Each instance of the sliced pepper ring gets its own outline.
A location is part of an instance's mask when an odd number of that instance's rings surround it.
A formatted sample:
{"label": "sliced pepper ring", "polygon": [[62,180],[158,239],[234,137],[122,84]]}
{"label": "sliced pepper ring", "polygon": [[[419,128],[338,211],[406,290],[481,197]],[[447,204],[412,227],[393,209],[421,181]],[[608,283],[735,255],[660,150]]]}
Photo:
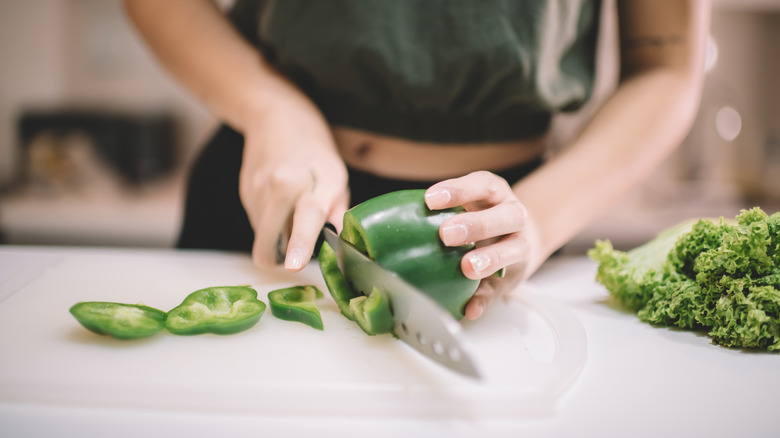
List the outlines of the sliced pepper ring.
{"label": "sliced pepper ring", "polygon": [[258,322],[265,310],[266,304],[257,299],[257,293],[253,288],[246,286],[222,286],[202,289],[189,294],[180,305],[169,311],[165,326],[171,333],[179,335],[194,335],[203,333],[226,334],[232,334],[249,329]]}
{"label": "sliced pepper ring", "polygon": [[149,337],[161,331],[165,326],[166,312],[140,304],[135,305],[121,303],[93,301],[89,302],[80,302],[70,307],[70,313],[87,329],[97,334],[111,336],[115,338],[125,340]]}
{"label": "sliced pepper ring", "polygon": [[349,304],[354,320],[365,333],[372,335],[387,333],[392,332],[395,324],[389,304],[375,287],[367,296],[362,296],[356,297],[350,300]]}
{"label": "sliced pepper ring", "polygon": [[325,295],[315,286],[309,285],[305,286],[296,286],[274,290],[268,293],[268,298],[272,314],[279,319],[303,323],[319,330],[323,330],[323,324],[320,312],[314,302]]}
{"label": "sliced pepper ring", "polygon": [[389,304],[379,292],[375,289],[367,296],[354,291],[339,268],[336,253],[327,242],[323,242],[318,255],[318,260],[327,288],[341,312],[347,318],[356,322],[361,329],[368,335],[374,335],[392,332],[394,322]]}
{"label": "sliced pepper ring", "polygon": [[340,311],[347,319],[354,320],[353,312],[350,307],[350,300],[361,295],[353,291],[339,267],[336,253],[327,241],[323,242],[318,255],[318,261],[324,280],[329,291]]}

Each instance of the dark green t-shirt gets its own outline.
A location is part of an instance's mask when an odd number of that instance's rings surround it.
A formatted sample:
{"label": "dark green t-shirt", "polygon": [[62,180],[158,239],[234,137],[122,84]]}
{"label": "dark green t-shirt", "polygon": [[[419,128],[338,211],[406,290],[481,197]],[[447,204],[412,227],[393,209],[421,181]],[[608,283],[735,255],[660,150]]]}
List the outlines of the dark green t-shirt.
{"label": "dark green t-shirt", "polygon": [[260,1],[238,0],[229,15],[243,35],[263,52],[270,62],[308,94],[330,123],[413,140],[439,142],[471,142],[513,140],[533,137],[546,133],[554,112],[577,110],[591,96],[594,78],[596,38],[601,0],[275,0]]}

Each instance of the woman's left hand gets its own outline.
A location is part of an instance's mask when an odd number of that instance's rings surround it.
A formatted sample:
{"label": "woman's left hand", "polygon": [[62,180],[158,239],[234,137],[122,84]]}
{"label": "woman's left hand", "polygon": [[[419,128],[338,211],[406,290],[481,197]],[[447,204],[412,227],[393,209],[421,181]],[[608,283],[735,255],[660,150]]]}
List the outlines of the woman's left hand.
{"label": "woman's left hand", "polygon": [[[448,246],[458,246],[473,242],[477,247],[465,255],[461,261],[461,268],[465,276],[471,279],[482,280],[475,294],[466,305],[465,314],[467,319],[476,319],[481,315],[485,307],[492,298],[512,289],[529,275],[532,267],[538,266],[539,235],[527,210],[504,179],[490,172],[478,171],[465,176],[440,182],[427,189],[425,198],[427,206],[433,210],[462,206],[468,211],[454,216],[442,224],[439,230],[441,241]],[[506,276],[498,277],[492,274],[506,267]]]}

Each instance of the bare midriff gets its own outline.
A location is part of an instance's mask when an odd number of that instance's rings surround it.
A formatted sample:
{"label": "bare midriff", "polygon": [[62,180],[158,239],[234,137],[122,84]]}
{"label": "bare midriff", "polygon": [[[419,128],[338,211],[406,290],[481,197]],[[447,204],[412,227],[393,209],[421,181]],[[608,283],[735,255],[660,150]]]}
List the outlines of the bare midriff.
{"label": "bare midriff", "polygon": [[542,156],[548,142],[547,136],[524,140],[480,143],[440,143],[418,142],[392,137],[383,136],[350,128],[334,127],[333,132],[335,141],[346,164],[355,169],[390,178],[418,181],[432,181],[462,176],[477,170],[500,171],[520,165]]}

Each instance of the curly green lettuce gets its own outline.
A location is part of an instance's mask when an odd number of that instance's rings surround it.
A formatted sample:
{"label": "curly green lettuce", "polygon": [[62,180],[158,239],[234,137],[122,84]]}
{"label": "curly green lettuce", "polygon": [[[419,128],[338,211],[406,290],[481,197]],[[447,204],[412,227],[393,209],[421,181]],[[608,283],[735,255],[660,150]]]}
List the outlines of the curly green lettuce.
{"label": "curly green lettuce", "polygon": [[658,326],[674,326],[684,329],[707,331],[714,344],[731,347],[780,351],[780,212],[769,216],[759,208],[741,211],[734,221],[704,219],[687,221],[662,232],[652,241],[626,252],[615,250],[609,240],[599,240],[587,254],[599,264],[596,278],[618,302],[635,312],[640,320]]}

